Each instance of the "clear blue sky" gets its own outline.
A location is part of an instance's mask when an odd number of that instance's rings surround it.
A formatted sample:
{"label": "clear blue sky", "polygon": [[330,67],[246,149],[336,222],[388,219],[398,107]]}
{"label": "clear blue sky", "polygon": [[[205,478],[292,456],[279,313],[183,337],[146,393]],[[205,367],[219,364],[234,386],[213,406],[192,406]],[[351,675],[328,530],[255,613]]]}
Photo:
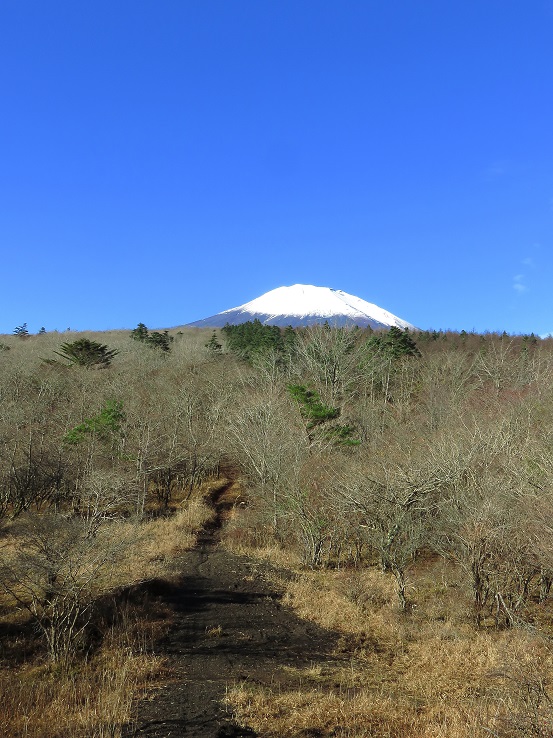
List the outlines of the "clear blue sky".
{"label": "clear blue sky", "polygon": [[134,328],[139,321],[153,328],[180,325],[240,304],[278,286],[304,283],[337,288],[373,302],[422,328],[545,333],[553,330],[553,2],[547,0],[103,0],[1,0],[0,9],[0,248],[1,252],[0,333],[27,322],[30,330]]}

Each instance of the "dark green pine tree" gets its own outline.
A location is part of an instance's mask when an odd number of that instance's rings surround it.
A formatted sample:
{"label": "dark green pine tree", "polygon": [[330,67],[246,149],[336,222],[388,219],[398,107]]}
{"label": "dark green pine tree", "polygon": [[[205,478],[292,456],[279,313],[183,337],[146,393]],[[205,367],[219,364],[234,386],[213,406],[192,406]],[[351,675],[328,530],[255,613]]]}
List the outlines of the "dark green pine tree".
{"label": "dark green pine tree", "polygon": [[222,352],[222,344],[218,340],[216,331],[214,330],[209,341],[204,345],[212,355],[220,355]]}
{"label": "dark green pine tree", "polygon": [[325,405],[317,392],[302,385],[288,385],[289,394],[298,403],[302,417],[306,420],[306,431],[310,441],[313,442],[317,436],[324,438],[337,446],[348,447],[360,445],[360,441],[353,437],[354,429],[348,425],[332,424],[331,421],[336,420],[340,415],[340,409]]}
{"label": "dark green pine tree", "polygon": [[280,353],[284,350],[283,336],[279,327],[263,324],[257,319],[237,325],[226,324],[222,329],[229,350],[248,362],[252,361],[255,356],[270,350]]}
{"label": "dark green pine tree", "polygon": [[140,322],[135,329],[131,330],[131,338],[138,341],[144,342],[148,337],[149,332],[147,326],[143,323]]}
{"label": "dark green pine tree", "polygon": [[297,334],[292,326],[287,326],[284,330],[282,337],[284,351],[289,355],[294,355],[296,351],[297,345]]}
{"label": "dark green pine tree", "polygon": [[26,322],[21,325],[16,327],[14,330],[14,335],[15,335],[21,338],[25,338],[29,336],[29,332],[27,327],[27,323]]}
{"label": "dark green pine tree", "polygon": [[380,352],[395,360],[407,356],[420,356],[420,352],[414,340],[407,329],[403,330],[393,325],[388,332],[375,334],[369,338],[366,345],[370,348]]}
{"label": "dark green pine tree", "polygon": [[307,420],[307,430],[310,431],[316,426],[334,419],[340,415],[340,410],[323,404],[319,395],[316,391],[309,389],[302,385],[289,385],[288,390],[292,398],[298,402],[302,416]]}
{"label": "dark green pine tree", "polygon": [[110,349],[105,345],[99,343],[88,339],[83,338],[72,342],[62,344],[59,352],[53,352],[74,364],[88,368],[95,367],[107,367],[119,352],[114,349]]}
{"label": "dark green pine tree", "polygon": [[393,358],[399,358],[403,356],[420,356],[420,352],[418,349],[414,340],[411,336],[408,329],[403,330],[393,325],[389,330],[387,339],[388,349]]}
{"label": "dark green pine tree", "polygon": [[145,341],[150,347],[162,350],[164,352],[169,352],[171,348],[171,343],[174,341],[173,336],[170,336],[167,330],[161,332],[155,331],[148,335]]}
{"label": "dark green pine tree", "polygon": [[167,330],[162,332],[154,331],[150,334],[147,326],[143,323],[139,323],[136,328],[131,331],[131,338],[138,341],[146,344],[153,348],[159,349],[165,352],[169,352],[173,341],[173,336],[170,336]]}

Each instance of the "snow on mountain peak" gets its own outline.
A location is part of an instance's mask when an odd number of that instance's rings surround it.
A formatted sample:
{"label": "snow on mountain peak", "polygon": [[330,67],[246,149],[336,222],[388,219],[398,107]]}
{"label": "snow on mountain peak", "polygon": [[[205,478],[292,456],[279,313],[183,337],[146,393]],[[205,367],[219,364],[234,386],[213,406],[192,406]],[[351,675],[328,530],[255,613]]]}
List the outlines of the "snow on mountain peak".
{"label": "snow on mountain peak", "polygon": [[384,328],[395,326],[402,328],[412,328],[412,325],[377,306],[340,290],[310,285],[295,284],[274,289],[247,303],[188,325],[202,327],[223,327],[226,323],[237,324],[258,318],[262,323],[282,326],[291,325],[295,327],[303,325],[311,325],[327,321],[332,325],[358,325],[362,327]]}
{"label": "snow on mountain peak", "polygon": [[290,287],[279,287],[231,310],[225,310],[221,315],[237,311],[265,316],[263,322],[270,324],[272,318],[276,319],[285,316],[298,319],[306,318],[313,322],[316,317],[333,323],[333,318],[338,318],[343,322],[360,325],[365,325],[374,322],[387,326],[396,326],[400,328],[413,328],[410,324],[376,305],[342,291],[324,287],[318,287],[308,284],[295,284]]}

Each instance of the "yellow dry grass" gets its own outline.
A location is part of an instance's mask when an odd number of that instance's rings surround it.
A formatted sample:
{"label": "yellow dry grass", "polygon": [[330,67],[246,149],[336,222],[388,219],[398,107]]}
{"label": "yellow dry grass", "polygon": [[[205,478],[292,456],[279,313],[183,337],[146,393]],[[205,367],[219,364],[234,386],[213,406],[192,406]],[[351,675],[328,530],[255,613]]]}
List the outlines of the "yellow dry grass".
{"label": "yellow dry grass", "polygon": [[291,549],[284,549],[277,544],[268,542],[262,546],[257,547],[248,542],[228,536],[225,530],[223,541],[224,539],[225,548],[234,554],[245,556],[267,562],[276,567],[281,567],[285,569],[293,569],[300,566],[301,561],[299,556]]}
{"label": "yellow dry grass", "polygon": [[265,738],[297,737],[309,735],[337,736],[363,738],[413,738],[418,734],[413,732],[415,715],[408,707],[383,696],[369,696],[363,693],[350,695],[306,688],[281,693],[265,692],[255,688],[236,687],[228,692],[227,698],[240,722],[248,725]]}
{"label": "yellow dry grass", "polygon": [[[147,620],[123,606],[119,624],[106,635],[99,651],[89,660],[75,662],[68,670],[45,664],[39,659],[17,666],[0,663],[0,735],[17,738],[119,738],[123,725],[132,721],[132,704],[164,675],[164,662],[153,653],[153,644],[169,623],[165,618],[156,622],[149,615]],[[224,485],[223,479],[206,485],[180,507],[174,515],[137,523],[123,521],[106,524],[99,534],[100,538],[115,539],[123,543],[116,567],[106,569],[94,584],[98,596],[156,577],[172,576],[175,558],[194,544],[196,534],[214,512],[205,499],[216,485]],[[0,601],[4,622],[14,627],[24,622],[23,614],[11,608],[8,597]],[[16,541],[7,538],[8,545],[16,545]]]}
{"label": "yellow dry grass", "polygon": [[548,682],[553,680],[553,654],[548,642],[536,634],[518,629],[477,631],[470,621],[470,603],[459,594],[458,572],[450,571],[442,561],[430,562],[412,577],[412,597],[416,606],[407,616],[399,611],[392,577],[373,568],[363,571],[296,571],[295,578],[278,580],[285,591],[284,601],[301,617],[339,634],[334,662],[297,671],[293,678],[298,684],[290,689],[290,674],[280,682],[277,675],[271,687],[239,684],[228,689],[227,700],[238,720],[268,738],[285,735],[291,738],[309,735],[362,738],[474,738],[492,735],[510,738],[553,733],[530,733],[521,726],[533,708],[528,702],[529,686],[537,670],[547,689],[538,710],[543,724],[553,729]]}
{"label": "yellow dry grass", "polygon": [[211,486],[206,485],[203,492],[183,503],[181,507],[171,517],[161,517],[139,523],[131,528],[124,521],[106,530],[106,535],[123,537],[133,535],[133,544],[125,548],[125,554],[118,565],[117,570],[112,572],[112,586],[124,586],[155,577],[170,575],[173,569],[173,563],[175,558],[194,545],[197,533],[205,522],[213,516],[213,509],[205,502],[205,495]]}
{"label": "yellow dry grass", "polygon": [[135,698],[146,691],[147,686],[163,675],[163,660],[144,650],[136,643],[132,648],[119,631],[93,660],[76,665],[70,672],[43,665],[25,665],[17,669],[3,668],[0,672],[0,734],[14,738],[59,738],[63,736],[78,738],[116,738],[121,735],[122,726],[132,721],[132,705]]}
{"label": "yellow dry grass", "polygon": [[359,638],[369,634],[372,641],[378,642],[380,650],[385,649],[399,650],[405,635],[405,629],[402,618],[398,617],[393,585],[390,578],[375,570],[371,569],[362,573],[356,586],[369,593],[374,606],[356,603],[343,592],[347,572],[303,572],[295,581],[284,583],[286,587],[285,602],[291,606],[300,617],[314,621],[323,628]]}

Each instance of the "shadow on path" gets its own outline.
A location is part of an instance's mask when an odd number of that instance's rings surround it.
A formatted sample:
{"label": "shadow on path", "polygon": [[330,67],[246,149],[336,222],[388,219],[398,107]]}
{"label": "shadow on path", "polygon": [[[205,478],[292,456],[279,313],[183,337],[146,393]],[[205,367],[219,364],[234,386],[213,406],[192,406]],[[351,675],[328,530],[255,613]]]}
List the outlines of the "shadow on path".
{"label": "shadow on path", "polygon": [[227,687],[240,682],[253,682],[274,687],[290,685],[293,678],[282,668],[287,666],[302,667],[335,660],[331,657],[338,636],[296,616],[281,604],[281,595],[263,574],[263,567],[248,558],[230,554],[219,546],[219,529],[225,515],[218,500],[214,500],[217,512],[216,523],[203,530],[196,547],[182,557],[182,576],[176,584],[156,597],[174,610],[174,624],[158,646],[158,652],[168,657],[173,679],[150,699],[138,704],[135,726],[123,732],[125,738],[151,737],[160,738],[226,738],[257,735],[250,729],[236,724],[224,702]]}

